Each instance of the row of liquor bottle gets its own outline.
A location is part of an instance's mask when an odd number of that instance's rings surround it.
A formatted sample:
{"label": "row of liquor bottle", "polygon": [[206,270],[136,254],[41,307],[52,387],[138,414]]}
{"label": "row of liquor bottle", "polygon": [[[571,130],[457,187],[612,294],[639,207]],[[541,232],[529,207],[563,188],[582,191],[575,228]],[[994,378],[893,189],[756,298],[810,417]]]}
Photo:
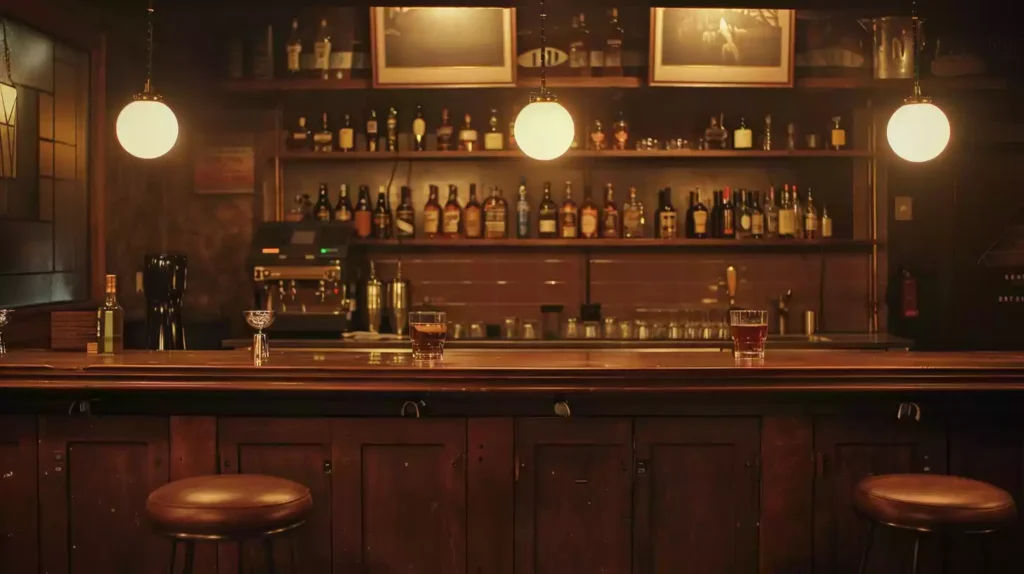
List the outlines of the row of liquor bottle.
{"label": "row of liquor bottle", "polygon": [[[357,238],[415,238],[418,232],[429,238],[436,237],[483,239],[502,239],[510,237],[510,226],[516,238],[641,238],[646,236],[647,218],[645,207],[637,196],[637,189],[631,186],[627,201],[620,206],[615,202],[613,184],[606,184],[604,205],[598,205],[586,189],[581,205],[572,200],[572,182],[566,182],[563,202],[559,205],[553,200],[550,182],[545,182],[542,200],[535,211],[528,200],[526,180],[522,177],[512,213],[500,187],[493,187],[489,196],[481,203],[475,183],[469,185],[469,199],[465,206],[461,203],[457,186],[449,184],[447,203],[441,205],[438,185],[430,185],[428,198],[418,223],[410,187],[402,186],[399,206],[392,211],[386,188],[380,185],[375,208],[371,206],[369,186],[361,186],[355,205],[350,202],[347,184],[341,184],[337,204],[331,205],[327,183],[321,184],[315,204],[307,195],[297,197],[290,219],[352,222]],[[774,187],[763,194],[756,190],[726,188],[713,191],[710,208],[704,201],[706,196],[698,189],[690,191],[688,208],[682,213],[673,205],[671,187],[658,190],[659,204],[653,215],[653,237],[658,238],[777,238],[826,239],[832,237],[832,220],[825,206],[819,215],[809,187],[802,201],[796,185],[785,184],[778,204]]]}

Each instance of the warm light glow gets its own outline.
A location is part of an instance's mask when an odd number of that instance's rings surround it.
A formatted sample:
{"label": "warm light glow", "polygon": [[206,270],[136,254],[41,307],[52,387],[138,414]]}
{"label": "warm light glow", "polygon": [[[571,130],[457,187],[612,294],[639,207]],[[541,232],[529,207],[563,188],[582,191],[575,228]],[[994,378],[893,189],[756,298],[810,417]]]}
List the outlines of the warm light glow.
{"label": "warm light glow", "polygon": [[136,100],[126,106],[119,115],[116,124],[116,131],[118,139],[124,149],[133,156],[143,159],[153,159],[165,155],[174,145],[179,135],[179,126],[173,111],[163,102],[155,100]]}
{"label": "warm light glow", "polygon": [[516,119],[514,128],[516,143],[527,156],[540,160],[551,160],[564,154],[572,144],[575,133],[574,123],[570,114],[560,103],[551,101],[537,101],[529,104],[522,110]]}
{"label": "warm light glow", "polygon": [[887,126],[887,139],[893,151],[900,157],[911,162],[923,162],[935,159],[946,147],[950,138],[950,125],[946,116],[939,107],[927,102],[917,102],[902,105],[891,117]]}

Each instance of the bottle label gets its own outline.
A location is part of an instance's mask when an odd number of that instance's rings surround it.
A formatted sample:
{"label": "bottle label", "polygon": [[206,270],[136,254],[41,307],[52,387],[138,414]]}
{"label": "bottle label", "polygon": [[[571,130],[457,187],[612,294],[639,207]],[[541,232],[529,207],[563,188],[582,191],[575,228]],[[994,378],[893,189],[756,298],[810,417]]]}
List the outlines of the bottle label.
{"label": "bottle label", "polygon": [[328,41],[323,41],[315,43],[314,48],[315,68],[321,70],[328,70],[330,66],[330,61],[331,43]]}
{"label": "bottle label", "polygon": [[750,230],[752,234],[757,235],[762,235],[764,232],[764,219],[763,215],[759,214],[754,214],[751,220],[750,226]]}
{"label": "bottle label", "polygon": [[367,211],[357,211],[354,215],[356,235],[361,238],[365,238],[371,236],[372,226],[372,221],[371,212]]}
{"label": "bottle label", "polygon": [[608,238],[615,238],[619,236],[619,212],[609,211],[604,213],[602,236]]}
{"label": "bottle label", "polygon": [[377,121],[373,120],[368,120],[366,126],[366,130],[367,134],[371,134],[376,135],[378,132],[378,128]]}
{"label": "bottle label", "polygon": [[598,216],[596,211],[587,210],[582,213],[580,219],[580,234],[585,237],[596,237],[598,233]]}
{"label": "bottle label", "polygon": [[436,234],[440,232],[439,226],[440,220],[438,211],[435,209],[424,211],[424,232],[428,234]]}
{"label": "bottle label", "polygon": [[539,221],[538,227],[539,233],[544,234],[553,234],[557,232],[557,221],[550,219],[543,219]]}
{"label": "bottle label", "polygon": [[504,146],[504,137],[502,133],[496,132],[489,132],[485,134],[484,143],[484,149],[489,150],[501,150]]}
{"label": "bottle label", "polygon": [[570,212],[563,212],[561,215],[561,231],[562,229],[561,237],[566,238],[576,238],[578,234],[577,219],[577,214]]}
{"label": "bottle label", "polygon": [[287,70],[294,73],[300,71],[300,63],[301,45],[293,45],[287,47]]}
{"label": "bottle label", "polygon": [[460,213],[455,210],[450,211],[445,211],[443,215],[443,232],[446,234],[457,234],[459,231]]}
{"label": "bottle label", "polygon": [[395,222],[395,227],[398,235],[404,237],[412,237],[414,234],[414,226],[413,222],[414,214],[410,211],[400,211],[397,215]]}
{"label": "bottle label", "polygon": [[468,238],[479,238],[481,233],[481,224],[480,209],[467,209],[464,215],[465,219],[464,223],[465,227],[465,236]]}
{"label": "bottle label", "polygon": [[351,128],[342,128],[339,132],[339,148],[346,150],[351,150],[354,146],[354,130]]}
{"label": "bottle label", "polygon": [[779,213],[778,220],[778,231],[779,235],[786,236],[793,235],[795,232],[794,216],[791,210],[784,210]]}
{"label": "bottle label", "polygon": [[676,212],[664,212],[660,214],[660,238],[673,238],[677,236],[677,216]]}
{"label": "bottle label", "polygon": [[751,216],[745,213],[740,216],[740,229],[746,231],[751,231],[752,220]]}
{"label": "bottle label", "polygon": [[413,120],[412,128],[413,134],[418,137],[423,137],[426,132],[426,121],[422,118],[417,118]]}
{"label": "bottle label", "polygon": [[831,217],[827,219],[823,219],[821,227],[822,227],[821,233],[823,238],[827,238],[832,237],[832,224]]}
{"label": "bottle label", "polygon": [[707,223],[708,213],[705,211],[693,211],[694,230],[696,234],[707,234]]}
{"label": "bottle label", "polygon": [[734,133],[734,149],[750,149],[752,146],[752,131],[748,129],[737,129]]}

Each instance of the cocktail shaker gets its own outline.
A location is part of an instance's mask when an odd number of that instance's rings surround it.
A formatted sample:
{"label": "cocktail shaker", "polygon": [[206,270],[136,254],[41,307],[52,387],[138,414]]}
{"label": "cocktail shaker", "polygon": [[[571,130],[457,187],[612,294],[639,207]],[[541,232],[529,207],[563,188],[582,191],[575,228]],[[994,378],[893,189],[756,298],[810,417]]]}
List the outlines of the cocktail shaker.
{"label": "cocktail shaker", "polygon": [[371,260],[369,277],[366,284],[366,303],[367,331],[374,333],[379,332],[382,316],[383,291],[381,282],[377,279],[375,271],[375,263]]}
{"label": "cocktail shaker", "polygon": [[387,283],[385,290],[389,323],[390,323],[396,335],[403,336],[407,334],[407,324],[409,305],[409,286],[408,281],[402,279],[401,270],[401,262],[399,260],[395,277]]}

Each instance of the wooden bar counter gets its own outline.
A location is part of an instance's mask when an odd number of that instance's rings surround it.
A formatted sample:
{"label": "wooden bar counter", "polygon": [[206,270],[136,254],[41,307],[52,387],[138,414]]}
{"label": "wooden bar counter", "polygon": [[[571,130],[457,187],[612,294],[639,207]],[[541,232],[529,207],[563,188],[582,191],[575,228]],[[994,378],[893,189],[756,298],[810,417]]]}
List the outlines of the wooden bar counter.
{"label": "wooden bar counter", "polygon": [[[445,574],[624,573],[769,573],[854,572],[867,529],[850,507],[852,484],[867,474],[893,472],[951,473],[991,481],[1020,498],[1024,485],[1024,354],[988,353],[927,354],[866,351],[771,351],[762,366],[737,366],[729,353],[661,351],[449,351],[440,367],[415,367],[406,353],[277,351],[262,367],[254,367],[248,351],[129,353],[113,357],[17,351],[0,358],[0,558],[4,572],[162,572],[170,545],[150,534],[142,512],[147,493],[168,480],[209,473],[265,473],[291,478],[312,488],[315,515],[296,538],[300,572],[404,572]],[[249,572],[258,550],[224,544],[197,554],[197,573]],[[897,537],[878,542],[876,572],[909,569],[910,549]],[[996,543],[995,572],[1021,572],[1020,529]],[[981,549],[968,542],[946,545],[955,572],[976,572]],[[922,572],[938,572],[939,545],[924,547]]]}

